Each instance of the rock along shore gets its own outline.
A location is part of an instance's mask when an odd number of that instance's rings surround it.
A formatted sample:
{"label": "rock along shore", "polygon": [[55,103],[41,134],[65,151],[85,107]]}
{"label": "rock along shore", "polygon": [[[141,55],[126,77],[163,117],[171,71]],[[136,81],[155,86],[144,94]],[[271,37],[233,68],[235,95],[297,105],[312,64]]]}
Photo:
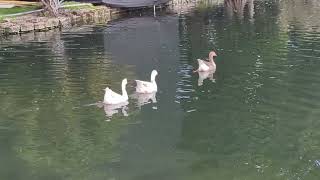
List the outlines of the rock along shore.
{"label": "rock along shore", "polygon": [[[24,34],[30,32],[43,32],[48,31],[54,29],[58,29],[71,27],[76,25],[80,25],[98,23],[106,23],[112,20],[117,19],[123,15],[130,13],[131,11],[133,12],[136,10],[123,10],[109,7],[105,6],[90,6],[77,9],[61,9],[60,17],[53,17],[49,16],[47,12],[36,12],[31,14],[20,16],[7,18],[3,19],[0,23],[0,37],[5,37],[12,34]],[[168,5],[174,9],[187,7],[186,4],[194,4],[199,0],[172,0]]]}
{"label": "rock along shore", "polygon": [[70,27],[79,24],[100,23],[104,23],[117,18],[121,15],[122,11],[118,9],[111,8],[104,6],[95,6],[94,8],[86,9],[87,8],[74,10],[66,9],[61,10],[61,15],[58,17],[52,17],[48,16],[45,12],[40,12],[27,15],[8,18],[5,18],[0,24],[0,36],[3,36],[13,34],[21,34],[34,31],[47,31],[53,29],[65,27]]}

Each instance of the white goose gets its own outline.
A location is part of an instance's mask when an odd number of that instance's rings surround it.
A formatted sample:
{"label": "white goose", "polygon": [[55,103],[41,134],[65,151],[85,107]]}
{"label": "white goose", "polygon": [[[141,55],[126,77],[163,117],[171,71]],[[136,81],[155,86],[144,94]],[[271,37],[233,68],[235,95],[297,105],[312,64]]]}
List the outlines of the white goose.
{"label": "white goose", "polygon": [[197,70],[193,71],[196,72],[201,72],[212,71],[214,73],[216,70],[216,65],[214,61],[214,58],[218,55],[216,55],[215,51],[211,51],[209,54],[209,58],[208,56],[209,61],[198,59],[197,58],[199,66]]}
{"label": "white goose", "polygon": [[126,91],[127,78],[126,80],[126,78],[122,80],[122,95],[119,94],[114,92],[110,89],[107,87],[105,90],[104,100],[103,103],[106,104],[119,104],[127,101],[128,99],[128,95]]}
{"label": "white goose", "polygon": [[159,73],[155,70],[153,70],[151,74],[151,82],[144,81],[138,80],[136,80],[137,85],[136,88],[136,92],[139,93],[150,93],[157,92],[157,85],[155,79],[155,78],[158,74]]}

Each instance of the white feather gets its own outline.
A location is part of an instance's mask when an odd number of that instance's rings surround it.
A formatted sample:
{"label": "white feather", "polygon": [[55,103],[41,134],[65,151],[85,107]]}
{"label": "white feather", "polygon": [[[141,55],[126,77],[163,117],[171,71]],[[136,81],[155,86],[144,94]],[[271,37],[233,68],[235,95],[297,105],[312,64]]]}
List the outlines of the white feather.
{"label": "white feather", "polygon": [[104,101],[102,101],[106,104],[117,104],[125,102],[128,100],[128,97],[125,86],[126,86],[127,82],[127,80],[125,79],[123,79],[122,84],[122,95],[121,95],[117,93],[116,93],[110,89],[108,88],[105,89]]}
{"label": "white feather", "polygon": [[197,58],[199,66],[198,71],[209,71],[210,69],[210,68],[206,63],[204,60],[198,59]]}

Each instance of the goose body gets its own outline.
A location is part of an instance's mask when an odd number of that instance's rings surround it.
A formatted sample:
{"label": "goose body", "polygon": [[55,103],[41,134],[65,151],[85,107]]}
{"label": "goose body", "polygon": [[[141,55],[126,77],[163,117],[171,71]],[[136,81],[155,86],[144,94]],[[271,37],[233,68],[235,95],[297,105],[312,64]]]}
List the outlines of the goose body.
{"label": "goose body", "polygon": [[215,52],[213,51],[212,50],[209,54],[209,59],[208,61],[199,59],[197,59],[199,67],[198,68],[195,72],[203,72],[212,71],[214,73],[216,70],[216,65],[214,61],[214,58],[217,56]]}
{"label": "goose body", "polygon": [[155,78],[157,75],[158,74],[156,70],[153,70],[151,74],[151,80],[150,82],[138,80],[136,80],[136,84],[137,84],[136,88],[136,92],[139,93],[152,93],[157,92],[157,85],[155,79]]}
{"label": "goose body", "polygon": [[128,101],[128,95],[126,91],[126,89],[127,79],[123,79],[122,82],[122,95],[121,95],[117,93],[116,93],[107,87],[105,90],[104,100],[103,103],[106,104],[118,104],[123,103],[127,101]]}

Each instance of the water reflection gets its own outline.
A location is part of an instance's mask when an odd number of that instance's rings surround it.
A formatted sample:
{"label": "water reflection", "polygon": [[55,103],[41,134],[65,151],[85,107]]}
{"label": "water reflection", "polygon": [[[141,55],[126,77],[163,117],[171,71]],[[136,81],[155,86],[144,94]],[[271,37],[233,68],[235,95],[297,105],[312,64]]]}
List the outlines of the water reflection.
{"label": "water reflection", "polygon": [[[305,1],[294,4],[288,1],[254,1],[256,10],[253,23],[247,23],[246,18],[240,23],[234,20],[237,16],[226,18],[223,14],[224,7],[219,5],[193,11],[189,9],[181,15],[158,16],[156,20],[148,17],[136,17],[113,22],[109,27],[87,27],[72,31],[66,31],[52,39],[19,41],[27,35],[16,36],[17,42],[2,41],[0,52],[0,140],[0,150],[3,157],[0,170],[0,179],[121,179],[125,180],[140,179],[235,179],[309,179],[319,179],[320,136],[319,107],[320,97],[319,28],[317,16],[310,16],[320,12],[315,1]],[[141,79],[154,67],[164,72],[159,79],[160,93],[135,99],[139,107],[149,103],[140,109],[131,106],[128,114],[128,105],[117,107],[107,107],[101,104],[87,107],[81,105],[100,100],[102,96],[101,89],[107,86],[118,88],[122,77],[133,79]],[[217,61],[219,69],[215,74],[190,74],[198,58],[213,48],[219,49],[221,61]],[[155,111],[148,107],[152,103],[159,108]],[[106,123],[106,116],[112,116],[113,121]],[[295,9],[303,14],[288,13]],[[208,81],[219,77],[215,84]],[[133,92],[133,86],[129,86],[128,90]]]}
{"label": "water reflection", "polygon": [[140,108],[144,105],[151,103],[156,103],[157,101],[156,96],[156,92],[152,93],[136,93],[130,96],[131,98],[136,99],[137,106]]}
{"label": "water reflection", "polygon": [[289,2],[291,1],[286,0],[279,2],[279,8],[282,9],[278,18],[279,20],[280,26],[285,30],[287,30],[293,26],[295,26],[299,29],[302,29],[308,32],[320,32],[320,18],[318,18],[320,15],[320,4],[318,0],[310,0],[300,1],[296,0],[290,3]]}
{"label": "water reflection", "polygon": [[206,79],[208,79],[213,82],[215,82],[214,75],[214,71],[208,71],[204,72],[198,72],[198,86],[202,86],[203,85],[203,81]]}
{"label": "water reflection", "polygon": [[[115,114],[119,113],[120,112],[121,112],[123,116],[127,116],[129,115],[127,111],[128,109],[127,104],[128,106],[129,102],[122,102],[124,103],[115,104],[117,105],[112,105],[102,104],[103,108],[105,112],[106,116],[111,117]],[[100,106],[101,108],[101,105]]]}
{"label": "water reflection", "polygon": [[[240,18],[238,19],[243,19],[243,18],[246,12],[248,15],[249,19],[253,19],[254,13],[254,0],[224,0],[224,2],[225,12],[228,17],[232,17],[235,15],[236,15]],[[247,10],[244,9],[248,8],[247,9]]]}

